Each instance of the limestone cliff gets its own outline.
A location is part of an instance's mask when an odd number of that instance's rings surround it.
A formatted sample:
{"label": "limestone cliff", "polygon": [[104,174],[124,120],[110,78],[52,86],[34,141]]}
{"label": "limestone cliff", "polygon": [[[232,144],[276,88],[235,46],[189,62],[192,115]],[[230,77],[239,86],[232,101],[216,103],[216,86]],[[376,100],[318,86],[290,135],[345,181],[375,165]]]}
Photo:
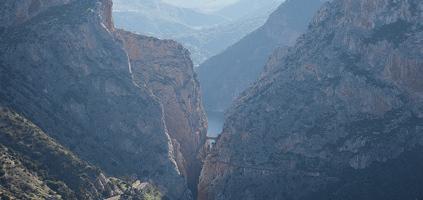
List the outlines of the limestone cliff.
{"label": "limestone cliff", "polygon": [[[192,167],[198,170],[195,150],[202,144],[206,125],[198,94],[198,86],[195,79],[185,50],[174,44],[173,53],[181,55],[182,61],[174,61],[169,57],[170,64],[163,66],[163,71],[175,72],[175,78],[170,74],[165,74],[161,77],[153,66],[145,71],[141,68],[131,66],[133,53],[125,50],[120,34],[114,29],[111,14],[112,1],[108,0],[77,0],[71,1],[36,0],[40,5],[34,14],[25,14],[23,19],[13,21],[17,8],[27,11],[29,1],[15,1],[13,5],[8,1],[0,3],[2,9],[9,10],[1,14],[2,26],[0,38],[0,103],[20,113],[36,124],[43,130],[78,156],[100,168],[106,173],[114,176],[151,182],[158,186],[165,199],[193,199],[185,177],[190,175],[183,169]],[[141,76],[168,79],[174,78],[176,82],[162,87],[167,93],[160,93],[160,89],[152,81],[145,84],[139,81],[139,70],[148,73]],[[142,51],[155,53],[154,45],[142,47]],[[165,59],[168,54],[156,56]],[[191,144],[193,152],[187,150]],[[178,101],[172,105],[172,100]]]}
{"label": "limestone cliff", "polygon": [[373,199],[422,199],[423,172],[422,151],[423,139],[423,43],[423,2],[419,0],[333,0],[322,8],[315,17],[306,34],[300,38],[295,46],[286,52],[282,51],[275,53],[266,67],[267,71],[259,81],[241,95],[229,113],[222,133],[213,151],[209,154],[201,176],[198,199]]}
{"label": "limestone cliff", "polygon": [[149,88],[163,106],[166,125],[173,143],[176,152],[180,152],[182,155],[175,157],[179,168],[186,178],[191,189],[195,193],[201,169],[201,162],[199,156],[199,152],[205,143],[207,127],[207,123],[201,102],[199,84],[193,69],[193,65],[188,51],[179,44],[173,41],[167,40],[160,40],[155,38],[137,35],[132,33],[120,30],[119,34],[122,38],[125,48],[128,53],[135,82],[139,85],[144,85]]}

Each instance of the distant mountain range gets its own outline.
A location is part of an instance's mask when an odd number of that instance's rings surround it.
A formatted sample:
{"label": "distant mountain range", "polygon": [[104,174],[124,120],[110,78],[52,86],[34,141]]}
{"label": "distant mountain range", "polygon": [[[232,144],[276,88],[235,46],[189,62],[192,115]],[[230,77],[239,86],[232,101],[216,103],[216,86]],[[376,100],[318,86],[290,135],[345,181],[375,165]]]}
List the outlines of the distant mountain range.
{"label": "distant mountain range", "polygon": [[188,8],[178,7],[159,0],[116,0],[114,3],[114,19],[117,26],[124,29],[164,39],[172,39],[182,43],[186,47],[190,50],[195,65],[198,65],[212,56],[218,54],[237,41],[263,24],[266,20],[268,16],[283,0],[269,0],[265,1],[249,0],[243,0],[217,11],[211,12],[205,12]]}

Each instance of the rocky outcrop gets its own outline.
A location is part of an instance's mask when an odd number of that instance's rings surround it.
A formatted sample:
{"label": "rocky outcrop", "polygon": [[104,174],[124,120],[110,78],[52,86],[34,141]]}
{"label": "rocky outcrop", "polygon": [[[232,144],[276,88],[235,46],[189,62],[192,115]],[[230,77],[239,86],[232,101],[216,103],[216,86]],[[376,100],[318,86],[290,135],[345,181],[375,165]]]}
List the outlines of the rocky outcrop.
{"label": "rocky outcrop", "polygon": [[[36,124],[47,133],[81,158],[97,166],[110,175],[148,181],[158,186],[165,199],[191,199],[192,195],[187,186],[184,175],[188,176],[183,167],[189,168],[196,163],[195,153],[187,150],[188,145],[193,145],[192,149],[197,149],[204,139],[202,135],[205,124],[198,95],[198,87],[193,74],[186,52],[176,44],[171,44],[170,48],[175,47],[170,54],[160,54],[156,57],[164,60],[167,55],[182,55],[183,60],[168,58],[171,63],[158,70],[156,64],[147,70],[131,66],[133,52],[125,50],[118,32],[114,29],[111,14],[111,0],[76,0],[39,9],[37,16],[27,17],[26,21],[3,26],[0,37],[0,103],[20,113]],[[156,86],[154,81],[143,83],[137,80],[145,76],[174,81],[167,86]],[[152,53],[160,53],[161,49],[156,50],[151,42],[140,50]],[[17,8],[26,5],[27,1],[23,3],[16,1]],[[2,9],[7,9],[9,4],[1,2]],[[157,70],[168,73],[160,77]],[[55,1],[39,1],[44,5]],[[11,10],[5,17],[16,11]],[[174,105],[171,100],[179,100]],[[136,74],[144,72],[150,74]]]}
{"label": "rocky outcrop", "polygon": [[113,21],[113,17],[112,12],[113,8],[113,4],[112,0],[98,0],[100,5],[99,6],[98,12],[102,20],[102,22],[106,27],[108,30],[112,31],[116,30],[115,29]]}
{"label": "rocky outcrop", "polygon": [[0,108],[0,180],[1,184],[0,189],[0,198],[5,199],[101,199],[112,197],[126,196],[137,199],[142,199],[146,194],[160,196],[159,194],[151,193],[154,189],[147,192],[146,188],[134,188],[130,185],[118,179],[104,176],[102,171],[81,160],[48,136],[35,125],[26,119],[11,110],[4,108]]}
{"label": "rocky outcrop", "polygon": [[292,46],[296,40],[306,29],[312,17],[325,0],[289,0],[282,3],[277,10],[272,13],[266,23],[261,27],[248,35],[221,53],[205,61],[198,69],[199,78],[202,86],[204,105],[206,110],[215,111],[223,111],[227,109],[241,92],[251,85],[255,81],[258,79],[268,58],[276,48]]}
{"label": "rocky outcrop", "polygon": [[176,152],[180,152],[182,156],[177,156],[176,160],[179,168],[186,178],[191,189],[195,195],[195,193],[201,169],[201,162],[198,154],[205,143],[206,137],[207,123],[201,102],[199,84],[194,73],[192,61],[189,56],[189,52],[179,44],[173,41],[167,40],[160,40],[155,38],[137,35],[132,33],[120,30],[119,32],[130,59],[131,67],[135,82],[139,85],[144,85],[149,88],[163,106],[166,125],[171,139]]}
{"label": "rocky outcrop", "polygon": [[335,0],[327,4],[318,12],[305,35],[301,37],[293,48],[275,54],[266,68],[268,70],[256,84],[243,93],[229,112],[223,133],[219,138],[213,152],[209,154],[202,172],[199,189],[199,199],[387,199],[418,199],[422,197],[421,188],[423,181],[422,167],[423,121],[423,82],[420,78],[423,74],[423,23],[423,2],[418,0]]}

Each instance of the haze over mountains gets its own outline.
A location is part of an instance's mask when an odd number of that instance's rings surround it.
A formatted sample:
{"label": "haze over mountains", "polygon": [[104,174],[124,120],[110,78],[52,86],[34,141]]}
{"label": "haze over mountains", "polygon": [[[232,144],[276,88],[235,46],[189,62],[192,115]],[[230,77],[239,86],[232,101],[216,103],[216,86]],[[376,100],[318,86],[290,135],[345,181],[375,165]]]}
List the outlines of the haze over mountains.
{"label": "haze over mountains", "polygon": [[197,70],[203,91],[203,99],[205,107],[209,112],[222,112],[226,110],[238,96],[244,90],[257,80],[266,62],[272,53],[276,48],[284,49],[295,44],[296,39],[305,31],[314,14],[325,1],[321,0],[289,0],[281,4],[276,11],[272,13],[265,24],[219,54],[210,58],[200,65]]}
{"label": "haze over mountains", "polygon": [[[244,17],[241,10],[252,13],[262,6],[274,10],[266,23],[220,54],[210,59],[198,68],[200,82],[194,69],[189,50],[176,41],[159,39],[116,28],[112,14],[113,0],[2,0],[0,4],[0,199],[95,200],[363,200],[419,200],[423,198],[423,0],[288,0],[272,7],[262,1],[243,1],[203,0],[211,4],[200,6],[189,0],[180,6],[159,1],[119,1],[131,3],[117,8],[129,13],[133,10],[142,16],[131,22],[134,26],[145,22],[146,27],[165,20],[168,34],[177,33],[181,24],[192,29],[211,26],[219,28],[218,21]],[[213,135],[207,135],[208,125],[225,124]],[[234,34],[219,34],[217,43],[231,40]],[[206,115],[201,93],[208,110],[226,111],[226,118],[221,111]],[[237,26],[228,24],[229,33],[238,31]]]}
{"label": "haze over mountains", "polygon": [[117,27],[147,35],[165,39],[173,39],[181,43],[190,50],[195,65],[198,65],[208,58],[222,51],[229,46],[264,23],[268,16],[283,0],[267,0],[263,1],[253,0],[242,0],[217,10],[206,12],[200,9],[181,7],[176,6],[160,0],[115,0],[114,17]]}
{"label": "haze over mountains", "polygon": [[179,7],[190,8],[201,11],[202,12],[214,12],[232,4],[239,2],[239,0],[162,0],[165,2]]}

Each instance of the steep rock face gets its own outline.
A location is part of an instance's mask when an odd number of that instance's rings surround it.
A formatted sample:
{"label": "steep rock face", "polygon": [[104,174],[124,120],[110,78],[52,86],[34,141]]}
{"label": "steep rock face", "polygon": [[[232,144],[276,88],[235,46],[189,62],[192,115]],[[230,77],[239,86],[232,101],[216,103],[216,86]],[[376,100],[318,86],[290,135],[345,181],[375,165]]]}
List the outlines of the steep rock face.
{"label": "steep rock face", "polygon": [[252,87],[242,94],[230,111],[222,134],[218,140],[216,147],[208,157],[202,172],[199,189],[200,199],[415,199],[422,198],[423,175],[420,170],[422,166],[423,122],[423,82],[421,78],[423,62],[423,2],[418,0],[334,0],[323,7],[314,19],[307,33],[287,52],[275,53],[263,77]]}
{"label": "steep rock face", "polygon": [[98,166],[110,175],[121,177],[130,177],[153,182],[168,199],[191,199],[191,195],[175,160],[178,154],[167,131],[164,112],[160,100],[144,85],[135,84],[127,54],[116,35],[111,16],[111,0],[75,0],[74,2],[46,9],[23,23],[14,24],[4,29],[0,34],[0,103],[19,112],[39,126],[47,133],[82,158]]}
{"label": "steep rock face", "polygon": [[98,11],[103,23],[109,31],[114,31],[115,29],[113,21],[113,17],[112,12],[113,8],[113,4],[112,0],[98,0],[100,5],[99,11]]}
{"label": "steep rock face", "polygon": [[275,48],[282,47],[292,46],[296,40],[306,29],[312,17],[321,5],[324,0],[288,0],[281,5],[275,12],[271,14],[267,22],[260,28],[246,36],[238,42],[227,49],[223,52],[205,61],[198,69],[199,78],[201,83],[204,103],[206,110],[222,111],[229,107],[239,94],[257,80],[267,60]]}
{"label": "steep rock face", "polygon": [[118,179],[106,177],[100,170],[86,163],[70,152],[48,136],[35,125],[26,119],[14,112],[0,106],[0,198],[5,199],[31,199],[35,198],[40,199],[102,199],[113,197],[126,196],[132,198],[142,198],[145,193]]}
{"label": "steep rock face", "polygon": [[142,36],[119,30],[119,34],[122,38],[130,59],[131,67],[135,82],[139,85],[144,85],[149,88],[163,106],[166,125],[176,151],[183,154],[176,159],[179,168],[186,178],[191,189],[195,193],[201,169],[201,162],[198,154],[205,143],[206,138],[207,123],[201,102],[199,84],[194,73],[192,61],[189,56],[189,52],[176,42],[168,40],[161,40],[150,37]]}

